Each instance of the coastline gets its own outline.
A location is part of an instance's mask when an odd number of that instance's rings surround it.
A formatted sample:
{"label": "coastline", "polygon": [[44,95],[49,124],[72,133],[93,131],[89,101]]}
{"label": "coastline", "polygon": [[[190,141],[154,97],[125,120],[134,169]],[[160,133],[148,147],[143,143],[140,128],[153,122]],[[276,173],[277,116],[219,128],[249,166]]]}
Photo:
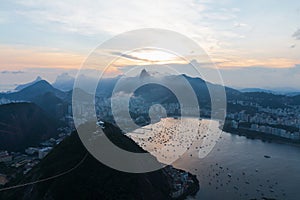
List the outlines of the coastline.
{"label": "coastline", "polygon": [[277,136],[275,135],[268,134],[255,131],[248,130],[242,129],[236,129],[229,127],[224,126],[222,130],[222,131],[226,132],[230,134],[242,136],[246,137],[248,139],[256,139],[266,142],[282,144],[290,145],[300,147],[300,141],[295,141]]}
{"label": "coastline", "polygon": [[[193,174],[188,171],[178,168],[175,167],[171,164],[165,163],[167,165],[164,170],[168,177],[171,190],[169,195],[170,199],[177,200],[183,200],[187,199],[188,196],[195,196],[198,192],[200,188],[199,181],[197,178],[197,175]],[[147,127],[150,126],[160,125],[158,124],[163,121],[160,119],[156,121],[151,123],[146,123],[142,126],[138,132],[142,131],[142,130],[146,131],[141,135],[146,135],[151,138],[151,136],[153,132],[152,129],[154,127]],[[146,151],[149,151],[146,147],[139,142],[138,142],[137,138],[132,135],[136,130],[133,131],[133,132],[125,134],[125,135]],[[150,153],[158,159],[158,161],[164,163],[157,156],[150,151],[149,153]],[[183,178],[180,174],[184,174],[188,177],[187,178]],[[179,118],[175,117],[171,117],[171,119],[173,119],[177,120]],[[176,188],[175,185],[182,185],[178,188]],[[150,131],[152,133],[149,135],[148,135]],[[145,138],[141,139],[144,140]]]}
{"label": "coastline", "polygon": [[[174,166],[170,165],[169,165],[163,170],[169,180],[168,180],[171,189],[169,195],[170,199],[175,200],[184,200],[189,196],[190,196],[194,197],[198,192],[200,188],[199,181],[197,178],[197,176],[190,173],[182,169],[175,168]],[[174,186],[178,184],[178,177],[182,174],[188,175],[187,176],[188,181],[184,184],[186,185],[180,189],[175,189]]]}
{"label": "coastline", "polygon": [[192,197],[196,196],[196,195],[200,189],[199,180],[198,181],[197,176],[190,173],[188,173],[191,178],[193,179],[194,183],[194,184],[189,187],[186,192],[183,193],[182,196],[179,197],[174,199],[178,200],[185,200],[188,196],[192,196]]}

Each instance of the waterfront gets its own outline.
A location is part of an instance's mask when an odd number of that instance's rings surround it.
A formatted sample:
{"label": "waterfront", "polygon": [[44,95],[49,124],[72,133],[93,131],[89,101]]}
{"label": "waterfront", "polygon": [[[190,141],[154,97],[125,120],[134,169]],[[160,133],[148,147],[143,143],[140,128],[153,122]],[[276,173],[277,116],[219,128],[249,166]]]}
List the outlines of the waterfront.
{"label": "waterfront", "polygon": [[299,199],[300,193],[298,186],[300,179],[300,147],[295,145],[264,142],[260,140],[254,140],[244,137],[223,132],[218,142],[210,153],[205,158],[201,159],[197,156],[200,148],[189,148],[189,152],[182,155],[179,160],[173,163],[174,167],[183,169],[197,175],[200,185],[200,190],[195,197],[195,199],[263,199],[263,197],[277,199],[289,199],[293,200]]}

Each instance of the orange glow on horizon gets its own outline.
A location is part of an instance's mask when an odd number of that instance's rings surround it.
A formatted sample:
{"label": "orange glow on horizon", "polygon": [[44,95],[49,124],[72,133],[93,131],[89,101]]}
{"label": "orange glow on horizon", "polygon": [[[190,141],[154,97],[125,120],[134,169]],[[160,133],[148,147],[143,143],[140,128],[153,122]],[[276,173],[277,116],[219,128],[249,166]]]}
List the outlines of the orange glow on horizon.
{"label": "orange glow on horizon", "polygon": [[258,59],[249,59],[245,58],[247,59],[213,59],[216,64],[219,68],[228,69],[240,68],[253,67],[273,68],[290,68],[295,66],[295,65],[300,63],[300,60],[295,60],[282,58],[278,58]]}
{"label": "orange glow on horizon", "polygon": [[60,51],[48,50],[48,51],[36,49],[29,49],[9,47],[4,46],[0,46],[0,65],[1,65],[0,69],[5,70],[19,70],[25,68],[56,68],[75,69],[79,69],[81,65],[85,58],[83,55],[66,52]]}
{"label": "orange glow on horizon", "polygon": [[[0,70],[20,70],[26,68],[52,68],[75,69],[79,69],[85,60],[87,55],[69,52],[59,51],[51,49],[47,50],[43,50],[36,48],[27,49],[18,47],[4,46],[0,46]],[[179,59],[175,56],[169,53],[145,52],[135,52],[130,55],[134,58],[132,59],[122,56],[121,56],[108,68],[106,72],[114,74],[120,74],[121,72],[118,68],[136,65],[165,64],[186,64],[187,62]],[[300,60],[281,58],[254,59],[244,58],[224,58],[225,56],[221,58],[216,57],[212,59],[219,68],[228,69],[247,67],[285,68],[289,68],[293,67],[300,62]],[[95,65],[97,66],[90,68],[92,69],[103,70],[106,66]]]}

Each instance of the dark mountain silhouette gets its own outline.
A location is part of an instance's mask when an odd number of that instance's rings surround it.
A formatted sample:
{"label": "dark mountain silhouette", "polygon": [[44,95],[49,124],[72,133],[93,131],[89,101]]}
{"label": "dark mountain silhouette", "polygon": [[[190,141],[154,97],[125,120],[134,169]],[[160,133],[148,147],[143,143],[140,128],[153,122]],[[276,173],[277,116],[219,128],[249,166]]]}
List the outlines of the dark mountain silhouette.
{"label": "dark mountain silhouette", "polygon": [[276,92],[271,90],[258,88],[242,88],[244,89],[240,89],[239,91],[244,92],[262,92],[276,94]]}
{"label": "dark mountain silhouette", "polygon": [[121,77],[122,76],[118,76],[113,78],[108,78],[102,79],[100,80],[97,86],[96,94],[97,96],[106,97],[111,97],[112,93],[113,90],[116,84],[119,80]]}
{"label": "dark mountain silhouette", "polygon": [[34,81],[24,84],[19,85],[14,89],[17,91],[19,91],[23,89],[36,83],[42,80],[43,80],[39,75]]}
{"label": "dark mountain silhouette", "polygon": [[139,78],[142,79],[144,79],[151,76],[150,75],[146,70],[147,69],[143,69],[140,74]]}
{"label": "dark mountain silhouette", "polygon": [[45,111],[52,117],[59,119],[62,117],[63,117],[64,112],[67,110],[67,103],[61,99],[56,96],[53,92],[47,92],[47,93],[37,96],[32,99],[32,103],[33,102]]}
{"label": "dark mountain silhouette", "polygon": [[250,92],[248,93],[244,93],[244,96],[248,97],[250,101],[255,102],[264,107],[287,107],[287,103],[292,103],[293,99],[284,95],[276,95],[271,93],[261,92]]}
{"label": "dark mountain silhouette", "polygon": [[[193,89],[199,101],[199,105],[203,108],[210,108],[211,104],[210,94],[208,88],[212,88],[213,92],[218,93],[223,89],[223,86],[210,83],[200,78],[190,77],[184,74],[180,75],[172,75],[161,77],[151,76],[146,70],[142,70],[139,76],[135,77],[129,77],[119,76],[112,78],[101,79],[96,90],[96,96],[106,98],[110,98],[118,80],[122,79],[123,83],[120,86],[121,91],[130,93],[133,91],[128,91],[129,86],[134,85],[142,79],[145,83],[135,94],[141,97],[147,102],[161,103],[176,102],[177,100],[172,92],[171,92],[165,87],[160,87],[156,84],[146,84],[146,82],[150,80],[154,82],[158,81],[162,83],[167,83],[172,85],[180,90],[185,91],[186,89],[179,80],[183,78],[187,80],[190,85]],[[10,93],[0,94],[0,98],[4,98],[14,100],[22,100],[34,102],[53,116],[57,115],[54,111],[58,104],[62,103],[65,108],[65,104],[71,104],[72,96],[72,91],[64,92],[53,87],[46,81],[42,80],[27,87],[18,92]],[[288,107],[287,104],[300,105],[298,96],[290,96],[267,93],[268,92],[243,92],[227,87],[225,87],[227,101],[250,101],[263,106],[276,107]],[[92,92],[89,91],[91,84],[96,84],[96,79],[80,76],[83,83],[82,88],[87,93]],[[52,96],[54,104],[53,102],[51,106],[51,101],[47,101],[49,103],[48,109],[42,102],[48,99],[46,98]],[[229,105],[228,108],[237,107],[234,105]]]}
{"label": "dark mountain silhouette", "polygon": [[65,97],[65,93],[57,89],[56,89],[50,84],[46,81],[45,80],[41,80],[17,92],[5,94],[0,94],[0,98],[1,97],[12,100],[17,100],[32,101],[35,97],[40,96],[46,93],[52,92],[53,93],[58,97],[60,98],[64,98]]}
{"label": "dark mountain silhouette", "polygon": [[17,92],[9,93],[4,93],[0,94],[0,98],[2,98],[15,101],[19,101],[32,102],[36,104],[49,114],[50,117],[54,117],[58,118],[62,117],[64,109],[65,111],[67,102],[65,100],[67,96],[67,93],[61,91],[55,88],[45,80],[41,80]]}
{"label": "dark mountain silhouette", "polygon": [[[17,199],[30,200],[37,200],[41,199],[48,200],[90,199],[93,200],[120,199],[124,200],[139,199],[150,200],[154,199],[161,200],[165,200],[170,199],[169,193],[171,188],[170,179],[162,169],[154,172],[139,174],[121,172],[110,168],[96,160],[94,157],[87,153],[80,140],[76,132],[60,144],[44,159],[20,181],[14,184],[30,182],[49,177],[66,171],[77,165],[78,166],[65,175],[40,183],[1,193],[0,197],[9,200]],[[145,152],[139,146],[130,139],[122,134],[120,130],[111,125],[106,124],[106,135],[109,136],[110,140],[122,148],[135,152]]]}
{"label": "dark mountain silhouette", "polygon": [[285,95],[289,96],[293,96],[291,97],[296,96],[300,95],[300,92],[290,92]]}
{"label": "dark mountain silhouette", "polygon": [[54,119],[48,117],[48,115],[40,108],[34,104],[30,103],[11,103],[13,104],[0,105],[0,149],[4,150],[13,151],[17,151],[24,150],[26,147],[35,145],[49,138],[57,135],[57,129],[59,126],[59,122]]}
{"label": "dark mountain silhouette", "polygon": [[292,104],[296,105],[300,105],[300,95],[296,95],[296,96],[291,97],[292,101]]}

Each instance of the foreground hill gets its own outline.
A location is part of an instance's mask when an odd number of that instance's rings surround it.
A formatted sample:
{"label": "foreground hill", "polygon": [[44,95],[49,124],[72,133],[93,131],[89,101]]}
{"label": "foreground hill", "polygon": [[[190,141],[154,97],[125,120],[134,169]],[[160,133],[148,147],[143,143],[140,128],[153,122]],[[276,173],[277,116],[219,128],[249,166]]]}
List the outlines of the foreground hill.
{"label": "foreground hill", "polygon": [[[114,170],[101,163],[88,153],[82,144],[76,132],[65,140],[52,151],[48,156],[20,181],[13,184],[25,183],[38,180],[68,171],[68,173],[41,183],[31,185],[7,191],[0,194],[0,198],[8,200],[18,199],[29,200],[38,200],[42,199],[47,200],[66,200],[81,199],[102,200],[109,199],[113,200],[120,199],[124,200],[129,199],[158,199],[170,199],[170,185],[169,178],[163,170],[159,170],[151,173],[137,174],[126,173]],[[144,150],[124,135],[120,133],[120,130],[108,124],[109,129],[108,134],[112,142],[125,149],[136,152],[143,152]]]}
{"label": "foreground hill", "polygon": [[0,149],[4,150],[15,151],[23,150],[24,148],[35,145],[49,138],[57,135],[57,128],[59,127],[59,123],[55,120],[49,117],[41,108],[34,104],[30,103],[11,103],[13,104],[0,105]]}

